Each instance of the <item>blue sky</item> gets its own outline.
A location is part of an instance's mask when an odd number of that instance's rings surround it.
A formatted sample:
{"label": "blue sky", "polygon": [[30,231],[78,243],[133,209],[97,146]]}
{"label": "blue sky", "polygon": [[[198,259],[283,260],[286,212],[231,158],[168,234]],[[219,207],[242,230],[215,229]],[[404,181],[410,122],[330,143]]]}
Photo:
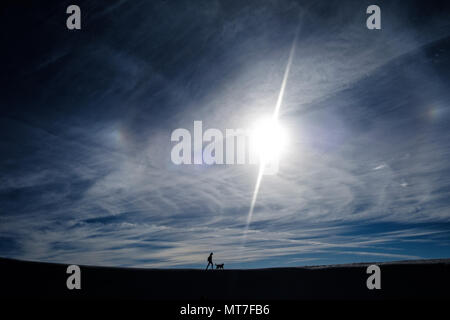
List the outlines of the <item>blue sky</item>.
{"label": "blue sky", "polygon": [[[214,251],[215,260],[231,267],[269,267],[450,257],[450,72],[450,9],[441,1],[378,1],[382,14],[382,30],[371,31],[365,27],[366,9],[372,2],[362,1],[279,1],[166,1],[81,1],[82,31],[67,31],[65,9],[71,2],[6,6],[0,13],[3,39],[0,108],[0,256],[30,260],[97,265],[156,267],[204,267],[209,252]],[[171,132],[178,128],[192,129],[194,120],[202,120],[204,128],[247,128],[259,117],[273,112],[297,25],[299,32],[279,119],[289,134],[289,142],[277,175],[263,177],[251,222],[245,235],[246,221],[259,168],[251,165],[175,165],[170,161]]]}

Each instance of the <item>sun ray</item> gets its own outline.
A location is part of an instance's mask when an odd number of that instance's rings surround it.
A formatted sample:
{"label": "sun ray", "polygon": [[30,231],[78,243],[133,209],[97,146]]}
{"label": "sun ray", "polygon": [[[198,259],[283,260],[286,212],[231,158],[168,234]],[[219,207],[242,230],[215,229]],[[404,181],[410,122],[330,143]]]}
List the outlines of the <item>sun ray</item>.
{"label": "sun ray", "polygon": [[[274,112],[272,116],[272,120],[276,122],[278,118],[284,95],[286,86],[292,63],[295,52],[296,42],[297,40],[298,30],[297,28],[295,35],[290,51],[288,61],[285,70],[279,94],[277,100]],[[250,207],[247,217],[246,225],[244,233],[243,242],[245,244],[249,227],[252,217],[258,194],[262,180],[262,177],[264,173],[265,162],[264,159],[261,159],[257,178],[255,188],[254,190]]]}

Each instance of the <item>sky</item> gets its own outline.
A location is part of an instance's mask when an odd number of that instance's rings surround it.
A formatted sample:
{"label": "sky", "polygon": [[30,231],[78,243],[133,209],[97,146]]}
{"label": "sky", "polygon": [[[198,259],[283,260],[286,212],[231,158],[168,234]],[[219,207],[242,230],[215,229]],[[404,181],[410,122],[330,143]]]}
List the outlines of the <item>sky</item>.
{"label": "sky", "polygon": [[[439,258],[450,258],[450,5],[444,1],[318,1],[271,0],[243,1],[63,1],[2,4],[0,11],[1,62],[0,89],[0,256],[25,260],[92,265],[161,268],[205,268],[208,253],[214,252],[214,261],[230,268],[257,268]],[[258,175],[258,165],[175,165],[171,160],[171,133],[178,128],[193,130],[193,121],[202,120],[204,128],[248,128],[260,117],[274,112],[293,42],[295,48],[278,119],[290,136],[277,175],[263,175],[249,226],[247,220]],[[81,30],[66,29],[66,7],[72,3],[81,7]],[[366,7],[376,3],[381,9],[381,30],[366,29]]]}

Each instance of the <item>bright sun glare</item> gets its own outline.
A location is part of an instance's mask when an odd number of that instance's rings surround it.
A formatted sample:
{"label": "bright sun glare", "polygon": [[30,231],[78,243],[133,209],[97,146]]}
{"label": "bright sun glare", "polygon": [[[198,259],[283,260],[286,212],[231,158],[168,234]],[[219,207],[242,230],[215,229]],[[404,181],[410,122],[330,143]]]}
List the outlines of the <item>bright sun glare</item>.
{"label": "bright sun glare", "polygon": [[285,147],[286,147],[288,138],[285,130],[280,125],[277,119],[269,117],[257,121],[252,129],[251,138],[251,145],[259,159],[265,163],[279,159]]}

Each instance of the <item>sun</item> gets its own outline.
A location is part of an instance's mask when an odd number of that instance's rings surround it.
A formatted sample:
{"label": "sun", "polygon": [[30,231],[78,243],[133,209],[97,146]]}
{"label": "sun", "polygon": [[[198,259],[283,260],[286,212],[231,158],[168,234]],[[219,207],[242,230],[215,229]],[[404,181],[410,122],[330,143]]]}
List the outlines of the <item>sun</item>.
{"label": "sun", "polygon": [[271,162],[278,161],[282,154],[288,142],[288,137],[286,132],[277,119],[273,117],[268,117],[257,120],[251,130],[250,141],[252,151],[257,158],[263,165]]}

